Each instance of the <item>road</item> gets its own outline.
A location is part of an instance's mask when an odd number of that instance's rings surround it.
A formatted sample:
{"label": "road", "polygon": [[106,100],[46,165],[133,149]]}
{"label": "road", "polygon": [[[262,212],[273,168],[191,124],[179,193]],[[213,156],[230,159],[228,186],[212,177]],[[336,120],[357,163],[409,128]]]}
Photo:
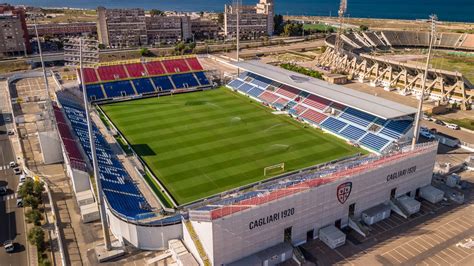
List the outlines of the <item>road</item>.
{"label": "road", "polygon": [[[8,186],[9,190],[8,194],[4,196],[0,196],[0,242],[2,246],[0,249],[0,266],[9,265],[25,265],[25,266],[29,265],[26,248],[26,239],[23,208],[16,208],[16,196],[15,194],[18,183],[18,177],[14,174],[12,169],[8,166],[9,162],[14,160],[15,158],[11,142],[6,134],[7,128],[12,128],[11,124],[5,123],[5,117],[10,115],[9,113],[5,114],[6,109],[5,102],[6,96],[5,91],[1,90],[0,95],[2,100],[0,103],[0,109],[3,115],[0,115],[0,184]],[[7,254],[3,248],[3,242],[7,240],[13,240],[16,247],[15,253]]]}

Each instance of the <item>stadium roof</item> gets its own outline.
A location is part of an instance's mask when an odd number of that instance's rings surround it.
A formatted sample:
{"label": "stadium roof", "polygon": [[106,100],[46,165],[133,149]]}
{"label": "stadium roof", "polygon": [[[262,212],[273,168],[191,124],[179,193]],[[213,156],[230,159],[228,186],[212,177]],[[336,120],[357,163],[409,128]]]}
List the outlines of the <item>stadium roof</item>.
{"label": "stadium roof", "polygon": [[232,64],[242,69],[262,76],[289,86],[294,87],[307,92],[312,93],[332,101],[343,104],[384,119],[392,119],[416,113],[416,109],[408,106],[369,94],[361,92],[342,86],[328,83],[328,82],[306,76],[274,66],[253,60],[249,61],[233,62]]}

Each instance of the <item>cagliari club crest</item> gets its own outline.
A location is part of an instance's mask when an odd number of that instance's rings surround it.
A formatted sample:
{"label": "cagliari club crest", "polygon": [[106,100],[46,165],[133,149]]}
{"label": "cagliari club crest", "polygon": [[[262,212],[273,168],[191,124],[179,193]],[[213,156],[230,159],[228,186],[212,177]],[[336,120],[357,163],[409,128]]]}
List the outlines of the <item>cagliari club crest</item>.
{"label": "cagliari club crest", "polygon": [[352,182],[347,182],[340,184],[337,188],[337,197],[338,201],[342,204],[344,204],[349,197],[352,189]]}

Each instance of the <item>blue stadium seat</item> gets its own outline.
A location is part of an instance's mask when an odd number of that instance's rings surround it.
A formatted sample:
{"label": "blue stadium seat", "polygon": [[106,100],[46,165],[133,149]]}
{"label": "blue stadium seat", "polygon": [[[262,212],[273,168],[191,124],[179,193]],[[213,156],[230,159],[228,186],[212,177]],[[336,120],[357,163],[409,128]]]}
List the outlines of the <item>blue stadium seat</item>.
{"label": "blue stadium seat", "polygon": [[411,126],[413,122],[409,120],[390,120],[386,125],[380,132],[380,133],[395,139],[397,139],[403,135],[407,129]]}
{"label": "blue stadium seat", "polygon": [[370,114],[357,110],[353,108],[349,107],[342,113],[340,117],[357,124],[366,127],[373,121],[374,121],[376,117]]}
{"label": "blue stadium seat", "polygon": [[186,88],[198,87],[200,85],[199,84],[196,79],[192,73],[187,73],[183,74],[176,74],[171,76],[171,78],[173,81],[177,89]]}
{"label": "blue stadium seat", "polygon": [[237,89],[242,85],[245,83],[237,79],[234,80],[232,80],[228,85],[233,88],[236,89]]}
{"label": "blue stadium seat", "polygon": [[126,96],[135,95],[135,92],[129,80],[126,81],[121,81],[105,83],[103,85],[105,91],[108,96],[109,97],[113,98],[114,97],[121,97]]}
{"label": "blue stadium seat", "polygon": [[[156,215],[147,208],[141,208],[144,206],[150,206],[121,163],[113,152],[104,138],[94,125],[97,154],[97,161],[99,165],[99,173],[102,183],[102,187],[104,194],[111,209],[120,216],[129,220],[134,220],[154,217]],[[71,123],[74,132],[78,138],[82,147],[90,161],[92,159],[90,150],[89,139],[84,109],[80,105],[58,95],[58,99],[62,106],[68,119]]]}
{"label": "blue stadium seat", "polygon": [[321,123],[321,126],[333,132],[337,133],[343,128],[347,125],[346,123],[336,119],[332,117],[328,117],[325,121]]}
{"label": "blue stadium seat", "polygon": [[248,91],[248,94],[256,98],[264,92],[265,91],[259,88],[255,87],[252,90]]}
{"label": "blue stadium seat", "polygon": [[378,136],[371,133],[369,133],[363,137],[360,141],[360,143],[374,150],[379,151],[390,141],[386,139]]}
{"label": "blue stadium seat", "polygon": [[170,80],[168,76],[159,76],[157,77],[153,77],[152,80],[154,83],[157,89],[161,91],[168,91],[174,89],[173,85]]}
{"label": "blue stadium seat", "polygon": [[136,79],[132,81],[138,93],[141,94],[155,92],[155,91],[150,79],[148,78],[143,78],[141,79]]}
{"label": "blue stadium seat", "polygon": [[349,139],[357,141],[359,139],[367,132],[354,126],[350,125],[349,125],[340,132],[341,135]]}
{"label": "blue stadium seat", "polygon": [[86,85],[86,89],[87,95],[89,100],[100,100],[106,98],[106,97],[103,92],[101,86],[98,84],[93,84],[91,85]]}
{"label": "blue stadium seat", "polygon": [[255,87],[247,83],[245,83],[243,84],[237,89],[245,93],[249,93],[247,92],[251,90],[254,88],[255,88]]}
{"label": "blue stadium seat", "polygon": [[200,84],[204,86],[206,85],[210,85],[210,83],[204,72],[197,72],[193,74],[197,75],[196,76]]}
{"label": "blue stadium seat", "polygon": [[254,79],[250,82],[253,84],[265,89],[273,82],[271,80],[264,77],[262,77],[252,73],[251,73],[248,75]]}

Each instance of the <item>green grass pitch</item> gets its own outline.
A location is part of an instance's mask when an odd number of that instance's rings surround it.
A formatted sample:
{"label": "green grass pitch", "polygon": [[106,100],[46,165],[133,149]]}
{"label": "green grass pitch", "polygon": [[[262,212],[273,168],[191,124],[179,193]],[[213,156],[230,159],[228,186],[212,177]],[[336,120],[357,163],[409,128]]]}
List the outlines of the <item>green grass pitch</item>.
{"label": "green grass pitch", "polygon": [[342,140],[318,130],[308,127],[284,115],[272,115],[272,110],[243,96],[224,88],[207,91],[151,98],[108,104],[101,107],[135,150],[143,159],[177,202],[181,205],[237,187],[268,178],[264,176],[264,167],[284,162],[286,172],[307,167],[364,151],[347,144]]}

